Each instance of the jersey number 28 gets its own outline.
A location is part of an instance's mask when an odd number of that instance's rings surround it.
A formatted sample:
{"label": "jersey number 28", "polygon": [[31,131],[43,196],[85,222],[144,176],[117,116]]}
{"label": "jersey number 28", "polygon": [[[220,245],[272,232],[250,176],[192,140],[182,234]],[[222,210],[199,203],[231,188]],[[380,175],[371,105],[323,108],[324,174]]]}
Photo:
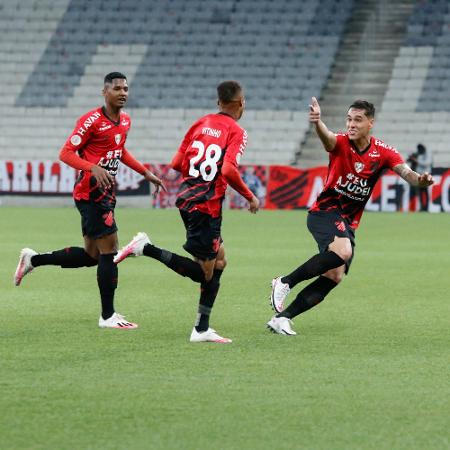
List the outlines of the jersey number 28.
{"label": "jersey number 28", "polygon": [[[222,150],[217,144],[211,144],[205,149],[204,144],[200,141],[193,141],[192,148],[198,149],[198,153],[190,159],[189,175],[196,178],[200,175],[204,181],[212,181],[216,175],[218,169],[217,165],[222,155]],[[197,167],[197,163],[204,157],[206,158]]]}

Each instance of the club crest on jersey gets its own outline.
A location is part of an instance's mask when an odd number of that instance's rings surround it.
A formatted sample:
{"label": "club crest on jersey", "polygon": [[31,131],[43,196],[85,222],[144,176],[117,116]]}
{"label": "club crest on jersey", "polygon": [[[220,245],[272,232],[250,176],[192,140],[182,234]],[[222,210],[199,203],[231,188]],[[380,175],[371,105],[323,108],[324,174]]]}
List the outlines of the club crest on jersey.
{"label": "club crest on jersey", "polygon": [[121,134],[116,134],[115,137],[115,141],[117,145],[120,143],[121,139]]}
{"label": "club crest on jersey", "polygon": [[364,171],[364,167],[365,167],[363,163],[359,162],[355,162],[354,166],[357,173],[360,173],[363,169]]}

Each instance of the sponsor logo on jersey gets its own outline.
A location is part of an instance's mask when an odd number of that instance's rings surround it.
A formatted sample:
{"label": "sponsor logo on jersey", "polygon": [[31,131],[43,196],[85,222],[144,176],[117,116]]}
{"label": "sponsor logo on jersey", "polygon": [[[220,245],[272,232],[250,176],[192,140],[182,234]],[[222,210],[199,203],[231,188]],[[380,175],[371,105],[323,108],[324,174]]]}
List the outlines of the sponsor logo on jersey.
{"label": "sponsor logo on jersey", "polygon": [[120,143],[121,139],[121,134],[116,134],[115,137],[115,141],[117,145]]}
{"label": "sponsor logo on jersey", "polygon": [[82,126],[78,129],[77,133],[81,136],[83,136],[86,132],[88,128],[90,128],[101,115],[99,112],[95,112],[85,120]]}
{"label": "sponsor logo on jersey", "polygon": [[109,124],[102,123],[102,125],[99,129],[99,131],[103,132],[104,131],[108,130],[109,129],[113,127],[111,126],[113,125]]}
{"label": "sponsor logo on jersey", "polygon": [[364,170],[364,166],[365,167],[363,163],[359,162],[355,162],[354,166],[357,173],[359,173]]}
{"label": "sponsor logo on jersey", "polygon": [[70,141],[72,145],[76,146],[80,145],[81,141],[82,141],[81,137],[77,134],[75,134],[71,136]]}
{"label": "sponsor logo on jersey", "polygon": [[337,192],[355,200],[364,201],[366,197],[370,196],[371,191],[371,187],[367,186],[368,180],[364,178],[356,176],[349,172],[345,178],[340,176],[334,188],[336,192]]}
{"label": "sponsor logo on jersey", "polygon": [[124,119],[123,119],[121,123],[123,126],[128,126],[130,122],[128,120]]}
{"label": "sponsor logo on jersey", "polygon": [[247,145],[248,135],[246,130],[243,130],[243,134],[242,141],[239,148],[239,152],[242,154],[243,153],[246,146]]}
{"label": "sponsor logo on jersey", "polygon": [[372,157],[379,157],[381,156],[377,149],[374,150],[370,152],[369,151],[369,156]]}
{"label": "sponsor logo on jersey", "polygon": [[219,130],[207,127],[204,127],[202,130],[202,134],[218,138],[221,136],[221,130]]}

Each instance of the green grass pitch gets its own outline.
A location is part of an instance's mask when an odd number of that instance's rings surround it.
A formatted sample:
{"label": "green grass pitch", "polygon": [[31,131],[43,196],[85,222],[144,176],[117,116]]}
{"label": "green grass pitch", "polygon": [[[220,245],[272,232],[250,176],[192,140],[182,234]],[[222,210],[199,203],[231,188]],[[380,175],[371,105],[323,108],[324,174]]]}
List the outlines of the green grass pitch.
{"label": "green grass pitch", "polygon": [[[69,208],[22,208],[4,207],[0,209],[1,240],[0,291],[1,310],[0,409],[0,448],[5,449],[194,449],[397,449],[442,449],[450,447],[449,308],[450,227],[448,214],[365,214],[357,238],[356,255],[349,275],[325,302],[295,320],[296,338],[270,334],[264,326],[272,314],[268,302],[270,279],[289,272],[317,250],[305,226],[305,211],[263,211],[254,216],[244,211],[226,211],[222,230],[229,260],[211,322],[217,330],[235,341],[229,345],[187,343],[196,313],[199,286],[145,257],[122,262],[116,300],[117,310],[139,323],[139,330],[98,330],[99,304],[95,268],[69,269],[42,266],[26,277],[21,287],[13,287],[12,278],[20,249],[26,245],[40,252],[81,244],[78,212]],[[117,214],[121,244],[125,244],[137,231],[146,231],[156,244],[183,254],[184,229],[176,211],[119,208]]]}

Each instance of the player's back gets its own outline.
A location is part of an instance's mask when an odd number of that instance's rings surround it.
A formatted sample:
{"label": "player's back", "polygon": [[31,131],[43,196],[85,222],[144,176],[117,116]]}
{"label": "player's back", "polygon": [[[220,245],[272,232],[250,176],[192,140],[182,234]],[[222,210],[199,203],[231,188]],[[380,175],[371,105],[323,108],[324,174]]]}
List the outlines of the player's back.
{"label": "player's back", "polygon": [[178,151],[183,157],[181,168],[183,179],[178,195],[177,206],[181,209],[187,210],[198,209],[214,216],[220,214],[221,205],[227,185],[221,174],[221,170],[224,160],[234,158],[244,150],[247,137],[246,133],[231,116],[221,113],[207,115],[195,122],[186,135]]}

